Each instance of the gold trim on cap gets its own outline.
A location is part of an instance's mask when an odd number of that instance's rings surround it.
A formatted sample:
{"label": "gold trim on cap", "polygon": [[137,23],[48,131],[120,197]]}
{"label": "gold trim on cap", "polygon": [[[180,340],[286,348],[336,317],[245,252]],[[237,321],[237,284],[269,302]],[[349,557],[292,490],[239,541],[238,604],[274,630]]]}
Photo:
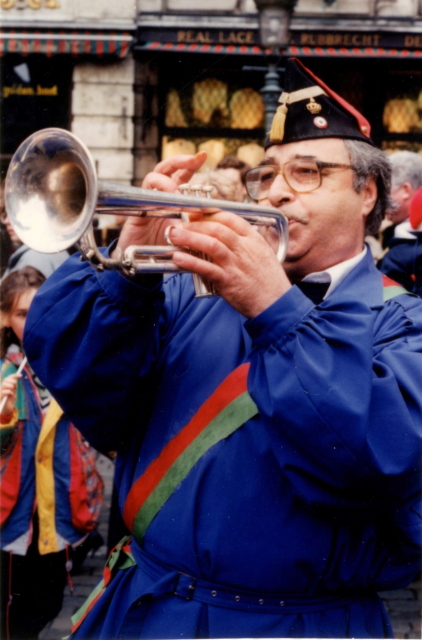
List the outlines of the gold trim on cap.
{"label": "gold trim on cap", "polygon": [[302,89],[289,93],[283,91],[278,101],[281,104],[292,104],[299,101],[307,99],[314,98],[321,95],[327,95],[323,88],[318,85],[313,86]]}
{"label": "gold trim on cap", "polygon": [[[323,95],[327,95],[323,88],[318,85],[302,89],[289,93],[283,91],[279,99],[280,106],[278,107],[273,119],[271,130],[269,134],[269,138],[271,142],[281,142],[284,137],[285,122],[288,109],[288,105],[299,101],[308,99],[311,100],[317,96]],[[321,109],[321,105],[314,103],[320,107],[318,113]]]}

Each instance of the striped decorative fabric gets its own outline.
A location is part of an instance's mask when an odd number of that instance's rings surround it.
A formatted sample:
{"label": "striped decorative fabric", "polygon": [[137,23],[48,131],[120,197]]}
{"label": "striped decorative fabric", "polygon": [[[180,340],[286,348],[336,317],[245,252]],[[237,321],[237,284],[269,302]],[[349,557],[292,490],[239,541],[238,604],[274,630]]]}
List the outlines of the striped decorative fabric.
{"label": "striped decorative fabric", "polygon": [[383,295],[384,303],[390,299],[399,295],[406,294],[413,295],[398,283],[387,276],[382,274],[383,290]]}
{"label": "striped decorative fabric", "polygon": [[158,456],[135,482],[129,492],[123,511],[124,521],[137,540],[141,541],[148,526],[174,491],[198,461],[213,445],[227,437],[258,413],[258,409],[247,391],[247,377],[250,364],[245,363],[233,371],[204,403],[189,422],[164,448]]}

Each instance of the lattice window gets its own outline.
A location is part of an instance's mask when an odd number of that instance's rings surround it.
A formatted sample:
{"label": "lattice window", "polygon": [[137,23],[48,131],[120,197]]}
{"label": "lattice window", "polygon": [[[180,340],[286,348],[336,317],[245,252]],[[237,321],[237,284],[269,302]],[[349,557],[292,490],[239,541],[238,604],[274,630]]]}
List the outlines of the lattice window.
{"label": "lattice window", "polygon": [[205,126],[217,128],[256,129],[262,127],[264,122],[264,105],[261,95],[251,87],[241,88],[232,86],[216,78],[211,77],[191,84],[192,86],[180,91],[173,87],[169,89],[166,98],[165,127],[200,127]]}
{"label": "lattice window", "polygon": [[383,111],[383,121],[384,137],[383,148],[388,151],[392,151],[405,149],[420,152],[422,148],[422,73],[411,71],[390,72],[387,77],[387,85],[386,99]]}
{"label": "lattice window", "polygon": [[422,132],[422,73],[418,72],[399,72],[389,74],[387,89],[387,98],[384,109],[383,116],[383,125],[387,133],[403,133]]}
{"label": "lattice window", "polygon": [[213,75],[191,82],[185,82],[180,76],[167,91],[164,97],[164,108],[162,150],[163,159],[179,153],[193,153],[203,149],[207,151],[208,158],[203,170],[212,169],[225,155],[236,155],[246,162],[254,165],[261,160],[263,152],[265,109],[262,97],[256,86],[242,86],[235,74],[219,74],[219,78]]}
{"label": "lattice window", "polygon": [[163,159],[178,154],[193,154],[201,150],[207,151],[207,159],[200,171],[206,171],[214,168],[223,157],[230,155],[234,155],[251,166],[255,166],[265,157],[261,138],[191,138],[187,139],[183,138],[174,138],[170,136],[164,136],[162,142],[162,155]]}

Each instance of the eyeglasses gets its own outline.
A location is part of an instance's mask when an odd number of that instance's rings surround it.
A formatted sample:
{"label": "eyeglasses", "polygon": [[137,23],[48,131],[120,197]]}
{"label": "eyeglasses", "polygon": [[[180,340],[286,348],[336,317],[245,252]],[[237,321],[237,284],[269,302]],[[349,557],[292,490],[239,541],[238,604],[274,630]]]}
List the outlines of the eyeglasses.
{"label": "eyeglasses", "polygon": [[252,199],[257,201],[268,196],[269,191],[277,175],[281,174],[288,185],[292,190],[298,193],[303,193],[310,192],[317,189],[321,186],[325,169],[354,169],[353,165],[323,162],[313,158],[300,158],[286,163],[280,167],[272,165],[265,165],[249,170],[245,175],[245,183],[248,194]]}

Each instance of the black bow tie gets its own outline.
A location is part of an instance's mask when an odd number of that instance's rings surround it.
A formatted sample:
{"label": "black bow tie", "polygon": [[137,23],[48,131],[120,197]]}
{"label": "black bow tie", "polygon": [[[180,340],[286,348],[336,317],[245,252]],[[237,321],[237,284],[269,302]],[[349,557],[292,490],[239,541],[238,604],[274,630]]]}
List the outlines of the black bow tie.
{"label": "black bow tie", "polygon": [[315,304],[319,304],[323,300],[326,293],[330,285],[330,282],[313,282],[301,281],[295,283],[298,288]]}

